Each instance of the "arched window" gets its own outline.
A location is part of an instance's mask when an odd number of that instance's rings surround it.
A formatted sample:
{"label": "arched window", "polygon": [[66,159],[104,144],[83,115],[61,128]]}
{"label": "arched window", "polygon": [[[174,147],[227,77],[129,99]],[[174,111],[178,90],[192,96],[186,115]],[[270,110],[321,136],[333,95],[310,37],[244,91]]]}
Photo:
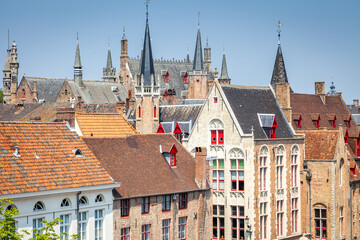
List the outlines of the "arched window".
{"label": "arched window", "polygon": [[259,183],[260,181],[259,187],[260,191],[264,191],[268,188],[266,186],[267,174],[267,170],[268,152],[269,152],[267,147],[265,146],[263,146],[260,151],[259,164]]}
{"label": "arched window", "polygon": [[41,202],[39,201],[34,205],[33,210],[34,211],[40,211],[45,210],[45,205]]}
{"label": "arched window", "polygon": [[95,202],[98,203],[105,201],[104,200],[103,196],[100,194],[96,196]]}
{"label": "arched window", "polygon": [[67,199],[63,199],[61,203],[61,207],[70,207],[70,200],[66,198]]}
{"label": "arched window", "polygon": [[339,183],[341,187],[343,182],[342,180],[342,177],[343,173],[342,175],[344,160],[342,159],[340,160],[339,171]]}
{"label": "arched window", "polygon": [[222,145],[224,144],[224,125],[222,121],[218,119],[215,119],[210,122],[211,144],[213,145],[217,145],[215,144]]}
{"label": "arched window", "polygon": [[84,196],[82,196],[79,200],[79,204],[82,205],[87,205],[88,203],[88,201],[86,197]]}
{"label": "arched window", "polygon": [[229,153],[230,160],[231,164],[231,191],[244,191],[245,187],[243,186],[245,185],[244,180],[244,156],[243,152],[239,149],[232,149]]}
{"label": "arched window", "polygon": [[11,211],[14,209],[18,209],[17,208],[14,204],[11,204],[7,206],[6,210]]}
{"label": "arched window", "polygon": [[283,180],[285,177],[284,175],[283,177],[284,171],[284,161],[285,150],[284,146],[281,145],[277,148],[276,153],[276,185],[277,189],[282,189],[283,187]]}
{"label": "arched window", "polygon": [[294,145],[291,151],[291,185],[292,187],[296,187],[298,184],[298,166],[299,150],[298,146]]}

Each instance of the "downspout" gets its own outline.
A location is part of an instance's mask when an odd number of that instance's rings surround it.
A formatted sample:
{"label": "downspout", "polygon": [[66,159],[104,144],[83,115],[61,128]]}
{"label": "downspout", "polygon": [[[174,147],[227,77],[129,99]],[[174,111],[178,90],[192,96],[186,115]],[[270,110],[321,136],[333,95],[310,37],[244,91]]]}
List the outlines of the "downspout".
{"label": "downspout", "polygon": [[311,194],[311,181],[312,175],[310,169],[307,171],[306,178],[308,180],[309,186],[309,228],[310,236],[310,240],[312,239],[312,232],[311,215],[311,199],[312,201]]}
{"label": "downspout", "polygon": [[350,240],[354,239],[352,237],[353,233],[352,232],[353,225],[352,227],[353,224],[352,223],[353,220],[352,219],[352,212],[353,214],[352,207],[352,191],[353,183],[354,182],[350,181]]}
{"label": "downspout", "polygon": [[77,234],[80,234],[79,221],[79,208],[80,204],[79,201],[79,197],[82,192],[80,192],[82,191],[78,192],[76,196],[77,202],[76,214],[77,224]]}

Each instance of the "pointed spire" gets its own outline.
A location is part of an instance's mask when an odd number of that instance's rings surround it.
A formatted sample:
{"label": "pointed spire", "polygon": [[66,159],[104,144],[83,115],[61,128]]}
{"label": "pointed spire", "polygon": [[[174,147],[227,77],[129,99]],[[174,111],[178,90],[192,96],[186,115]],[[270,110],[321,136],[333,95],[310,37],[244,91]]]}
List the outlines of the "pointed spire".
{"label": "pointed spire", "polygon": [[222,66],[221,71],[221,75],[219,79],[220,80],[230,80],[229,76],[228,75],[227,65],[226,60],[225,53],[223,53]]}
{"label": "pointed spire", "polygon": [[190,62],[189,49],[189,42],[187,42],[187,55],[186,62],[190,63],[188,62]]}
{"label": "pointed spire", "polygon": [[110,69],[111,67],[112,69],[112,61],[111,54],[110,43],[109,41],[108,52],[107,59],[107,63],[106,67]]}
{"label": "pointed spire", "polygon": [[194,56],[193,65],[193,70],[194,70],[198,71],[203,70],[203,63],[202,46],[201,41],[200,24],[200,12],[197,14],[199,15],[198,26],[197,38],[196,43]]}
{"label": "pointed spire", "polygon": [[143,76],[143,82],[144,86],[151,86],[152,84],[152,80],[156,79],[155,78],[155,76],[152,53],[150,34],[148,20],[148,5],[149,1],[147,1],[146,4],[146,25],[144,41],[143,48],[141,56],[140,75],[141,79]]}
{"label": "pointed spire", "polygon": [[75,57],[74,68],[74,79],[75,83],[77,83],[79,87],[83,87],[82,72],[81,60],[80,56],[79,41],[78,36],[78,32],[77,35],[77,44]]}
{"label": "pointed spire", "polygon": [[77,42],[76,51],[75,60],[74,67],[82,67],[81,64],[80,52],[79,48],[79,44],[78,33],[77,34]]}

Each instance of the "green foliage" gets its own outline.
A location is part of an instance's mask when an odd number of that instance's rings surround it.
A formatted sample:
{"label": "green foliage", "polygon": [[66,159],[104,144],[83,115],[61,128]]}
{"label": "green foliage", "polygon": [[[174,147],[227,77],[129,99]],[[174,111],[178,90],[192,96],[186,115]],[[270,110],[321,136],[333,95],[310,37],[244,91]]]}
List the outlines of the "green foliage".
{"label": "green foliage", "polygon": [[0,104],[3,104],[3,89],[0,89]]}
{"label": "green foliage", "polygon": [[[41,222],[43,227],[40,229],[36,229],[32,230],[34,231],[35,238],[31,238],[31,240],[54,240],[61,239],[61,235],[62,236],[68,235],[66,233],[62,233],[59,235],[55,232],[54,227],[60,224],[61,220],[58,218],[56,218],[52,221],[48,222],[45,220]],[[72,234],[71,239],[77,239],[78,237],[78,235],[73,235]]]}

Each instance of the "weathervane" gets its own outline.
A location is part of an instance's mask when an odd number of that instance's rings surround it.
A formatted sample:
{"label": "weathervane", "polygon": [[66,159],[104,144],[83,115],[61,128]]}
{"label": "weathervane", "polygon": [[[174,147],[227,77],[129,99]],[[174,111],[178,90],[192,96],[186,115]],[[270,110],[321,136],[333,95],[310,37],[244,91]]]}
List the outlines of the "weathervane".
{"label": "weathervane", "polygon": [[281,31],[282,24],[279,20],[278,22],[278,26],[277,24],[278,28],[278,31],[277,29],[278,35],[278,43],[280,46],[280,38],[281,34],[280,34],[282,30]]}
{"label": "weathervane", "polygon": [[123,39],[127,38],[125,36],[125,24],[123,27]]}
{"label": "weathervane", "polygon": [[151,1],[147,0],[146,3],[146,21],[148,21],[148,6],[150,2]]}

